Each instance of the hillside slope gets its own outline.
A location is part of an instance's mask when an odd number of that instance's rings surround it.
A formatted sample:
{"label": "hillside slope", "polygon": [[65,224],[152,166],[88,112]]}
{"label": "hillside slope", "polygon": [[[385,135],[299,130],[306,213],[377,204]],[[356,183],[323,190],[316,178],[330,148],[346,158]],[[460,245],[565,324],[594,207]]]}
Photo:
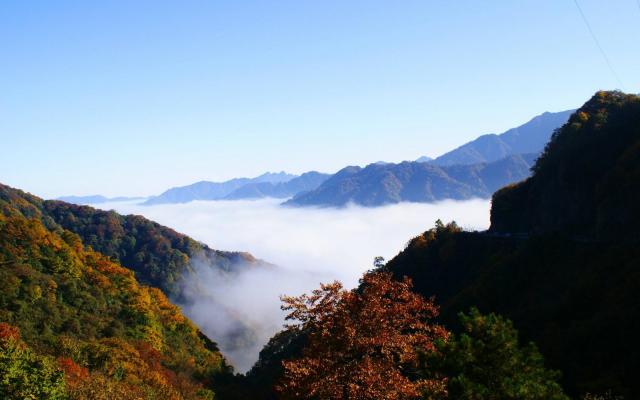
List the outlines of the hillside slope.
{"label": "hillside slope", "polygon": [[[107,257],[84,246],[79,236],[58,226],[21,192],[3,187],[0,197],[0,326],[0,351],[4,360],[15,360],[16,351],[33,353],[65,373],[66,394],[75,399],[106,399],[111,398],[134,399],[211,399],[213,394],[208,388],[219,374],[228,374],[229,370],[215,344],[209,340],[172,305],[160,290],[141,286],[136,280],[133,273]],[[26,376],[22,381],[3,381],[2,390],[37,384],[39,377],[29,383],[29,374],[41,373],[18,363],[12,365],[12,373]]]}
{"label": "hillside slope", "polygon": [[37,217],[49,228],[66,229],[79,235],[84,244],[120,263],[133,271],[140,282],[160,289],[168,296],[177,301],[181,300],[181,281],[194,273],[192,261],[219,270],[231,272],[238,268],[255,267],[267,264],[247,253],[218,251],[207,246],[169,228],[137,215],[121,215],[113,211],[105,211],[86,206],[80,206],[54,200],[44,200],[19,190],[0,184],[0,200],[19,204],[30,217]]}
{"label": "hillside slope", "polygon": [[407,248],[385,266],[398,277],[408,276],[413,279],[416,291],[426,296],[435,295],[442,308],[442,320],[452,325],[456,314],[474,305],[484,312],[496,312],[512,319],[525,338],[536,342],[552,368],[563,370],[564,385],[571,394],[600,393],[610,390],[627,398],[639,398],[640,386],[633,372],[640,367],[640,346],[635,338],[640,327],[640,277],[637,226],[640,213],[639,187],[640,97],[614,92],[599,92],[571,117],[570,121],[556,134],[534,168],[535,174],[525,182],[501,190],[494,196],[491,228],[488,232],[472,233],[441,225],[411,240]]}
{"label": "hillside slope", "polygon": [[640,101],[637,96],[613,92],[599,92],[570,118],[569,122],[551,140],[535,166],[535,175],[526,181],[498,192],[493,199],[494,205],[491,218],[493,231],[516,232],[543,232],[558,231],[595,239],[624,237],[635,240],[640,239],[637,227],[640,222],[640,215],[637,211],[640,203]]}

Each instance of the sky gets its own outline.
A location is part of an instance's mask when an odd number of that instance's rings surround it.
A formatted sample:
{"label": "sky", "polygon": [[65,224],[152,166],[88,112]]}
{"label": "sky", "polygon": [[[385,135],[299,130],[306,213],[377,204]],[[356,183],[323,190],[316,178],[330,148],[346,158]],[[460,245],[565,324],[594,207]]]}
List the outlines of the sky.
{"label": "sky", "polygon": [[153,195],[170,187],[202,180],[219,180],[283,170],[293,173],[315,170],[332,173],[347,165],[362,165],[381,160],[395,162],[425,155],[436,156],[484,133],[498,133],[520,124],[545,111],[558,111],[578,107],[600,88],[640,93],[640,3],[636,0],[577,0],[613,70],[609,67],[572,0],[418,1],[179,1],[36,1],[4,0],[0,4],[0,182],[49,198],[68,194]]}

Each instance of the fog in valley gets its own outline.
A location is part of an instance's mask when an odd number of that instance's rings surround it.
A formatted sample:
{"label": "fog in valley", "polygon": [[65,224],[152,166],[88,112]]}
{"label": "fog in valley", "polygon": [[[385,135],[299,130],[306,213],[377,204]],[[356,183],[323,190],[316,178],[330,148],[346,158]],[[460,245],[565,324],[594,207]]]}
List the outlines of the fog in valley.
{"label": "fog in valley", "polygon": [[246,372],[257,359],[260,350],[272,335],[282,328],[283,318],[279,298],[282,294],[298,295],[315,288],[321,283],[340,279],[347,288],[354,288],[363,272],[371,268],[374,257],[381,256],[389,259],[403,249],[408,240],[433,226],[436,219],[446,222],[454,220],[466,230],[484,230],[489,226],[489,200],[449,201],[432,204],[404,203],[375,208],[367,208],[352,206],[340,209],[324,208],[290,208],[280,206],[281,200],[267,199],[251,201],[198,201],[182,204],[144,206],[128,202],[101,204],[99,208],[112,209],[125,214],[139,214],[190,236],[215,249],[233,251],[245,251],[274,265],[273,267],[245,268],[234,274],[223,273],[195,261],[196,277],[194,282],[185,282],[186,287],[198,287],[200,291],[193,291],[188,305],[182,305],[185,312],[207,335],[218,343],[223,353],[238,372]]}

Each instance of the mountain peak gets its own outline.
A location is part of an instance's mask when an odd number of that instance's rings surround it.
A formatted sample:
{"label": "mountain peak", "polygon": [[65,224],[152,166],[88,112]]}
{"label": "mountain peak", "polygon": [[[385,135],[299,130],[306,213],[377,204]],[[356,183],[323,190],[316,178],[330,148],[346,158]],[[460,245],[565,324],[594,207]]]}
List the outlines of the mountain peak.
{"label": "mountain peak", "polygon": [[500,134],[485,134],[459,147],[436,158],[433,162],[438,165],[471,164],[496,161],[511,154],[540,153],[555,130],[564,124],[574,110],[569,110],[558,112],[545,112],[534,117],[524,124],[506,131]]}

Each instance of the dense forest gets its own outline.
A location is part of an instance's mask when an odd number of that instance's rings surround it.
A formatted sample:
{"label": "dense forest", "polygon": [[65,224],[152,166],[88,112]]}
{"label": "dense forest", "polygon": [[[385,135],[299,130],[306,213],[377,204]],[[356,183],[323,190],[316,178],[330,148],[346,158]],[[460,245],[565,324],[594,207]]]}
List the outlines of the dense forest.
{"label": "dense forest", "polygon": [[640,348],[635,338],[640,326],[638,219],[640,208],[640,97],[616,92],[599,92],[556,131],[526,181],[499,190],[493,197],[491,228],[485,232],[465,232],[454,223],[436,222],[436,226],[410,240],[404,250],[387,263],[378,258],[355,290],[345,290],[339,282],[328,283],[308,294],[282,297],[289,324],[265,346],[255,367],[245,375],[234,375],[213,341],[205,337],[168,299],[180,298],[179,282],[198,256],[215,268],[230,269],[262,264],[246,254],[219,252],[143,218],[45,200],[0,184],[0,397],[12,399],[213,399],[469,399],[631,399],[640,397],[640,387],[634,373],[639,368]]}
{"label": "dense forest", "polygon": [[160,290],[141,286],[136,280],[133,272],[83,244],[79,235],[55,225],[47,228],[39,208],[22,193],[3,187],[0,203],[0,397],[10,399],[133,399],[146,398],[181,399],[212,399],[211,383],[215,376],[229,374],[229,368],[214,344],[200,332]]}

